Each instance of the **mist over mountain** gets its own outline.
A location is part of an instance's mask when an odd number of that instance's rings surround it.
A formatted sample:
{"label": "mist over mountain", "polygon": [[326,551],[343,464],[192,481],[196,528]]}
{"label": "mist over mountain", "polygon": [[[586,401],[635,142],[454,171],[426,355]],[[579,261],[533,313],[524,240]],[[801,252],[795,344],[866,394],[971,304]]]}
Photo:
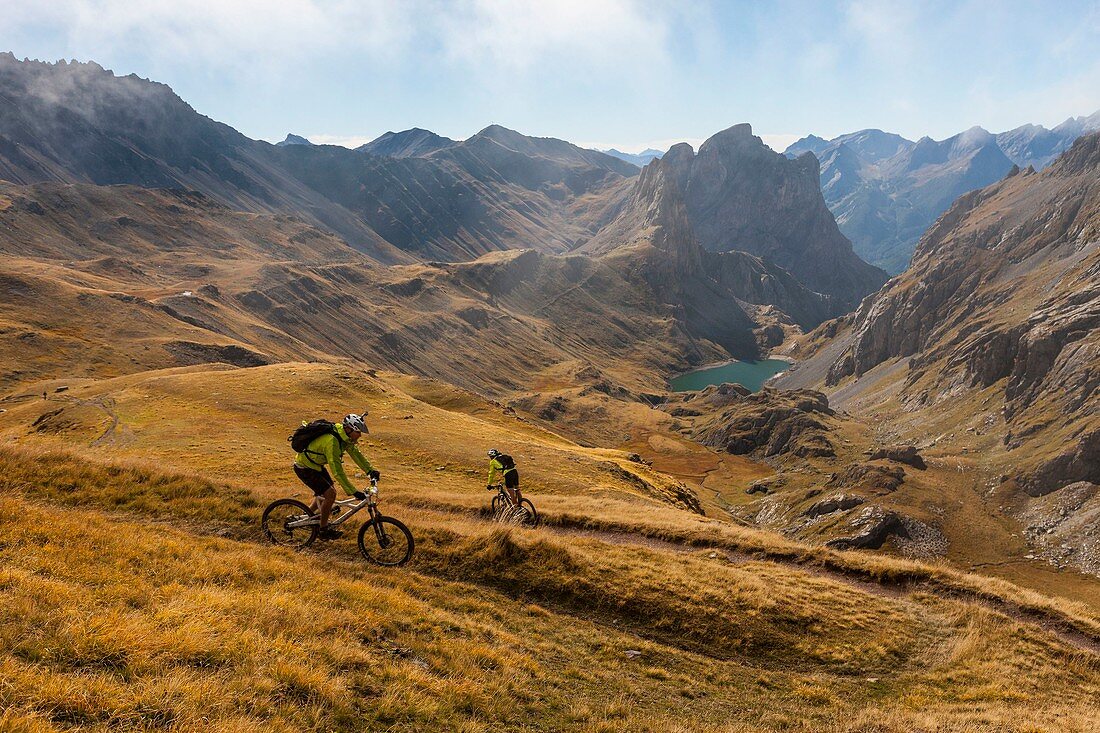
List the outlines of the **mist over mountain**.
{"label": "mist over mountain", "polygon": [[1038,125],[1028,125],[993,135],[978,126],[939,142],[927,137],[915,142],[878,130],[864,130],[827,140],[811,135],[789,146],[784,154],[793,158],[809,151],[821,162],[821,188],[842,232],[852,241],[853,247],[862,258],[895,274],[905,269],[918,239],[958,196],[998,181],[1014,167],[1043,169],[1081,135],[1100,128],[1100,111],[1088,117],[1073,118],[1050,130]]}
{"label": "mist over mountain", "polygon": [[186,188],[201,191],[230,207],[247,211],[291,213],[336,232],[356,247],[384,264],[420,259],[463,260],[494,250],[528,247],[559,253],[593,232],[592,209],[603,205],[586,194],[608,191],[638,169],[618,159],[555,140],[530,138],[493,126],[452,149],[436,150],[441,157],[386,157],[329,145],[274,145],[249,139],[227,126],[200,115],[164,85],[131,76],[119,78],[96,64],[21,62],[10,54],[0,54],[0,93],[8,103],[0,109],[0,178],[21,184],[51,181]]}

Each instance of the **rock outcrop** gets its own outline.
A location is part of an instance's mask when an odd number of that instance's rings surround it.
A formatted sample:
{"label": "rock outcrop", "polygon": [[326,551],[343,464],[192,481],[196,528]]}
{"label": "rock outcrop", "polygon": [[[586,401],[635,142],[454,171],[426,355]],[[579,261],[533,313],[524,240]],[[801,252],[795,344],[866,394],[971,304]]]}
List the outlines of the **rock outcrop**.
{"label": "rock outcrop", "polygon": [[828,438],[829,428],[825,421],[833,413],[824,394],[808,390],[779,391],[765,388],[761,391],[745,397],[733,405],[697,425],[693,437],[706,445],[735,454],[756,454],[766,457],[788,454],[801,458],[835,456],[835,448]]}
{"label": "rock outcrop", "polygon": [[[830,298],[829,315],[846,313],[886,280],[886,274],[859,259],[838,229],[821,196],[816,158],[791,161],[767,148],[746,123],[719,132],[703,143],[697,154],[686,143],[673,146],[662,158],[649,164],[635,186],[638,191],[655,181],[674,188],[683,208],[684,217],[700,247],[709,252],[742,251],[753,255],[784,269],[809,288]],[[598,238],[586,247],[599,247],[605,240]]]}
{"label": "rock outcrop", "polygon": [[841,488],[847,491],[858,491],[865,494],[883,496],[891,493],[898,489],[905,481],[905,472],[903,468],[895,466],[885,466],[872,463],[853,463],[846,466],[842,470],[831,475],[826,485],[832,488]]}
{"label": "rock outcrop", "polygon": [[826,542],[827,547],[844,550],[853,549],[879,549],[890,538],[894,536],[907,537],[905,524],[897,513],[873,505],[867,507],[849,522],[848,527],[853,532],[849,535],[832,539]]}
{"label": "rock outcrop", "polygon": [[927,465],[915,446],[910,445],[908,446],[900,446],[880,448],[872,452],[869,456],[869,460],[887,460],[908,465],[921,470],[925,470]]}
{"label": "rock outcrop", "polygon": [[1035,552],[1049,562],[1059,567],[1075,566],[1086,572],[1100,576],[1100,485],[1085,480],[1067,485],[1031,503],[1020,517],[1026,528],[1026,535]]}

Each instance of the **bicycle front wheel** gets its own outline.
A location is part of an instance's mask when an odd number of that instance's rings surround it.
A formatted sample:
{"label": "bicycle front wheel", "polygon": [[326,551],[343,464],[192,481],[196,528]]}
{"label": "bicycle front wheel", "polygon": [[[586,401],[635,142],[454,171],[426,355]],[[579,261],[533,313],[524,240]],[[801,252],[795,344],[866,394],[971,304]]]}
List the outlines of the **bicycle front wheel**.
{"label": "bicycle front wheel", "polygon": [[272,543],[296,549],[303,549],[313,543],[319,533],[319,525],[315,523],[298,527],[289,527],[290,523],[310,517],[312,513],[304,503],[293,499],[280,499],[269,505],[262,514],[262,526],[264,533]]}
{"label": "bicycle front wheel", "polygon": [[367,560],[379,565],[388,566],[399,566],[404,564],[411,558],[414,547],[413,535],[401,521],[388,517],[380,516],[362,525],[358,535],[358,542],[361,553]]}

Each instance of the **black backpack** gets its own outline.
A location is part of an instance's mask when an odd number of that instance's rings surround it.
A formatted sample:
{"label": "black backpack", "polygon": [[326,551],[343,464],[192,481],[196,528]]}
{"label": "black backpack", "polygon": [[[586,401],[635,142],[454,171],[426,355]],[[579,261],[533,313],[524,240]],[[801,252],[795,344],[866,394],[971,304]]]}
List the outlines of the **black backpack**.
{"label": "black backpack", "polygon": [[512,457],[506,454],[500,454],[496,456],[496,460],[500,463],[504,471],[507,471],[515,469],[515,463]]}
{"label": "black backpack", "polygon": [[298,453],[305,452],[312,441],[323,434],[330,433],[336,436],[338,441],[342,444],[339,434],[335,431],[335,423],[322,419],[318,419],[300,426],[287,438],[293,450]]}

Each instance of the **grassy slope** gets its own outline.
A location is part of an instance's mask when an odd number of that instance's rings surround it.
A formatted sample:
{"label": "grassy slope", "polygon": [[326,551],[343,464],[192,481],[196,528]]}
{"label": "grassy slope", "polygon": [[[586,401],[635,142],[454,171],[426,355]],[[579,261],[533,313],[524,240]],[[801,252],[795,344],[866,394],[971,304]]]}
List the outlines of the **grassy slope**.
{"label": "grassy slope", "polygon": [[[0,500],[3,572],[0,576],[3,730],[154,728],[248,730],[300,728],[422,730],[555,729],[606,730],[863,730],[874,720],[881,730],[917,730],[935,720],[939,730],[1041,730],[1040,721],[1057,721],[1057,730],[1086,730],[1100,722],[1100,712],[1090,704],[1100,692],[1100,670],[1094,657],[1069,649],[1041,632],[976,606],[929,596],[883,597],[766,562],[733,564],[703,553],[687,556],[497,529],[461,518],[417,518],[418,556],[410,568],[389,571],[366,567],[340,544],[304,557],[258,544],[193,534],[196,517],[215,516],[228,523],[257,512],[249,496],[220,490],[201,479],[102,467],[71,459],[7,453],[1,461],[11,477],[12,459],[35,462],[50,486],[5,479]],[[128,497],[129,516],[56,506],[79,494],[97,469],[99,494],[78,501],[108,505],[111,494]],[[141,500],[162,491],[171,499],[155,505],[162,517],[177,515],[189,519],[177,526],[140,522]],[[68,475],[76,489],[58,491]]]}
{"label": "grassy slope", "polygon": [[[608,469],[608,461],[661,483],[659,476],[611,451],[585,448],[505,413],[497,406],[440,383],[364,373],[338,366],[292,364],[244,370],[198,367],[72,384],[66,392],[10,402],[0,421],[9,445],[0,452],[3,527],[0,634],[5,651],[2,729],[146,726],[200,729],[205,717],[224,730],[301,728],[481,729],[786,730],[954,730],[1090,730],[1100,719],[1090,702],[1100,691],[1097,659],[1040,630],[953,595],[997,597],[1100,637],[1100,622],[1088,609],[949,570],[867,555],[836,555],[684,512]],[[367,452],[383,469],[383,507],[411,525],[419,543],[412,565],[396,572],[366,568],[346,540],[303,558],[258,543],[257,518],[267,500],[290,492],[285,436],[287,415],[336,414],[350,405],[371,410]],[[486,502],[480,456],[488,443],[506,447],[522,460],[527,487],[553,527],[537,531],[500,531],[476,514]],[[923,579],[921,592],[883,591],[818,575],[824,568],[856,579]],[[553,529],[578,525],[635,532],[628,545]],[[684,553],[644,536],[753,553],[757,559],[711,551]]]}

